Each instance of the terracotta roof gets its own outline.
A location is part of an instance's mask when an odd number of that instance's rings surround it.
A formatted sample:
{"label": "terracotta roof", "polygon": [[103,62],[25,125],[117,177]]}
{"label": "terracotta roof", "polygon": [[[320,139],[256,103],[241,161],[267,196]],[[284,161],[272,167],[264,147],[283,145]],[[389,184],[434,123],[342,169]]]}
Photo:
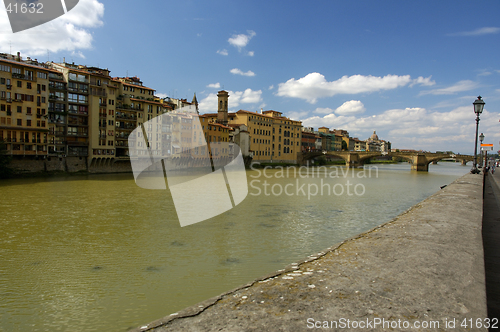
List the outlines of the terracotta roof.
{"label": "terracotta roof", "polygon": [[214,122],[215,123],[211,123],[208,125],[211,125],[220,126],[220,127],[232,130],[234,129],[228,126],[226,126],[222,124]]}
{"label": "terracotta roof", "polygon": [[143,99],[135,98],[130,98],[130,100],[138,101],[142,102],[151,103],[164,106],[167,106],[167,104],[164,104],[160,102],[147,100]]}
{"label": "terracotta roof", "polygon": [[45,71],[55,72],[59,73],[58,71],[48,68],[41,66],[34,65],[28,64],[22,61],[17,61],[1,58],[0,59],[1,62],[6,62],[11,64],[16,65],[27,67],[34,68]]}

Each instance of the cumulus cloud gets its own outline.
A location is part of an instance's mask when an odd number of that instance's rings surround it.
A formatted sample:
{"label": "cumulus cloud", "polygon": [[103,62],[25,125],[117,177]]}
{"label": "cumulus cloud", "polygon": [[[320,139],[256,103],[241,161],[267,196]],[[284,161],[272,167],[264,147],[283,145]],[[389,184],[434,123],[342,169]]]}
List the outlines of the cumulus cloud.
{"label": "cumulus cloud", "polygon": [[[473,152],[473,139],[475,131],[474,115],[470,105],[457,107],[449,111],[442,112],[415,107],[414,108],[394,109],[387,110],[380,114],[367,116],[341,115],[330,113],[322,116],[317,115],[308,117],[304,116],[300,117],[304,126],[317,128],[323,126],[331,128],[348,130],[351,136],[355,136],[365,140],[376,130],[380,138],[392,142],[393,148],[403,148],[420,149],[432,151],[441,150],[450,150],[469,154]],[[497,128],[499,114],[485,110],[481,116],[482,130],[491,142],[496,142],[500,136]]]}
{"label": "cumulus cloud", "polygon": [[219,50],[218,49],[217,54],[222,54],[220,55],[226,56],[228,55],[228,51],[225,49],[221,49],[223,50]]}
{"label": "cumulus cloud", "polygon": [[357,114],[364,113],[366,109],[365,110],[364,104],[360,101],[355,100],[351,100],[346,102],[335,110],[335,113],[339,115],[344,115]]}
{"label": "cumulus cloud", "polygon": [[335,112],[336,111],[330,108],[315,108],[317,109],[313,111],[313,112],[317,114],[331,114]]}
{"label": "cumulus cloud", "polygon": [[0,31],[4,31],[0,35],[0,51],[9,53],[12,46],[12,52],[17,51],[33,56],[40,55],[46,55],[47,51],[52,52],[68,51],[73,52],[78,56],[84,57],[80,50],[91,49],[93,38],[90,29],[98,28],[103,25],[102,19],[104,14],[104,5],[96,0],[80,0],[78,4],[68,13],[42,25],[23,31],[13,34],[10,27],[6,10],[0,10]]}
{"label": "cumulus cloud", "polygon": [[254,51],[250,51],[246,54],[249,56],[253,57],[254,55]]}
{"label": "cumulus cloud", "polygon": [[419,84],[423,86],[431,86],[435,85],[435,81],[432,81],[431,78],[432,76],[425,78],[421,76],[416,79],[414,79],[410,85],[410,87],[412,87],[417,84]]}
{"label": "cumulus cloud", "polygon": [[425,91],[420,92],[420,95],[425,95],[429,94],[436,95],[445,95],[454,94],[458,92],[468,91],[474,89],[478,86],[478,84],[470,80],[462,80],[449,87],[445,88],[436,89]]}
{"label": "cumulus cloud", "polygon": [[281,96],[298,98],[303,99],[314,105],[319,98],[331,97],[338,94],[351,94],[366,93],[394,89],[413,83],[427,85],[431,83],[430,78],[418,78],[415,83],[409,75],[400,76],[396,75],[389,75],[381,77],[357,75],[349,76],[344,76],[336,81],[328,82],[322,74],[315,72],[309,74],[302,78],[298,79],[293,78],[284,83],[280,83],[276,95]]}
{"label": "cumulus cloud", "polygon": [[294,112],[289,112],[285,115],[288,117],[293,120],[301,121],[299,119],[306,118],[309,113],[310,112],[304,111],[292,111]]}
{"label": "cumulus cloud", "polygon": [[240,51],[245,47],[256,34],[254,31],[250,30],[247,31],[248,34],[242,34],[234,35],[230,38],[228,40],[229,43]]}
{"label": "cumulus cloud", "polygon": [[[243,91],[228,91],[229,95],[229,99],[228,101],[230,110],[237,108],[242,104],[257,104],[262,102],[262,90],[255,91],[249,88]],[[216,93],[212,93],[199,102],[199,108],[201,113],[213,112],[217,112],[217,106],[218,98]]]}
{"label": "cumulus cloud", "polygon": [[477,36],[491,34],[495,34],[500,32],[500,28],[498,27],[482,27],[484,28],[480,28],[470,31],[460,32],[448,34],[448,36]]}
{"label": "cumulus cloud", "polygon": [[230,70],[230,73],[237,75],[247,76],[250,77],[255,76],[255,73],[251,71],[244,72],[241,70],[237,68],[234,68]]}
{"label": "cumulus cloud", "polygon": [[209,88],[216,88],[216,89],[220,88],[220,84],[218,81],[217,83],[213,83],[206,86]]}

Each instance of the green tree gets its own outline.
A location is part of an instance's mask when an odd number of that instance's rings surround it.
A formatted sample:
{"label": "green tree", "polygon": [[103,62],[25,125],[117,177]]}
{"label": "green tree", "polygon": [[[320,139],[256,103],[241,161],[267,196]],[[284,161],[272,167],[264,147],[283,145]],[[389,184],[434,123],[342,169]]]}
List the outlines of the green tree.
{"label": "green tree", "polygon": [[12,177],[13,173],[13,171],[9,166],[11,158],[11,157],[7,155],[7,148],[5,143],[3,139],[0,138],[0,178],[8,178]]}

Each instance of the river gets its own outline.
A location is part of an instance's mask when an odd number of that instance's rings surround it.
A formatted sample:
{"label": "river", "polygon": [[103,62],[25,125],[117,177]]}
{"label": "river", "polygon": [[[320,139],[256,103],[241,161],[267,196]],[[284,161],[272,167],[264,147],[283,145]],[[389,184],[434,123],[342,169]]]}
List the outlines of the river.
{"label": "river", "polygon": [[[371,171],[357,169],[344,174],[346,168],[310,169],[302,173],[273,170],[248,170],[247,175],[250,186],[247,198],[232,210],[206,221],[180,228],[169,190],[148,190],[137,187],[131,174],[72,176],[49,178],[5,180],[0,182],[0,331],[124,331],[170,314],[272,272],[352,236],[388,221],[469,171],[469,166],[444,162],[430,166],[430,172],[411,172],[409,164],[372,165]],[[324,190],[313,195],[322,185]]]}

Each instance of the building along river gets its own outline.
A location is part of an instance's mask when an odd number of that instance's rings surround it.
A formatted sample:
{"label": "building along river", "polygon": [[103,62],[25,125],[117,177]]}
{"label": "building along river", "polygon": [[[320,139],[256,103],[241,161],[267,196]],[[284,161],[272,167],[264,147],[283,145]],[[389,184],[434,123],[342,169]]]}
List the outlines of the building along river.
{"label": "building along river", "polygon": [[[299,174],[277,170],[251,170],[246,173],[250,184],[248,197],[232,210],[206,221],[180,228],[169,190],[147,190],[137,187],[131,174],[75,176],[51,178],[6,180],[0,182],[0,228],[0,331],[124,331],[167,315],[236,287],[362,232],[388,221],[470,170],[458,163],[442,163],[430,166],[430,172],[411,172],[409,163],[388,165],[367,165],[375,168],[370,171],[359,169],[346,173],[340,166],[336,171],[311,168]],[[315,187],[325,189],[313,195]]]}

